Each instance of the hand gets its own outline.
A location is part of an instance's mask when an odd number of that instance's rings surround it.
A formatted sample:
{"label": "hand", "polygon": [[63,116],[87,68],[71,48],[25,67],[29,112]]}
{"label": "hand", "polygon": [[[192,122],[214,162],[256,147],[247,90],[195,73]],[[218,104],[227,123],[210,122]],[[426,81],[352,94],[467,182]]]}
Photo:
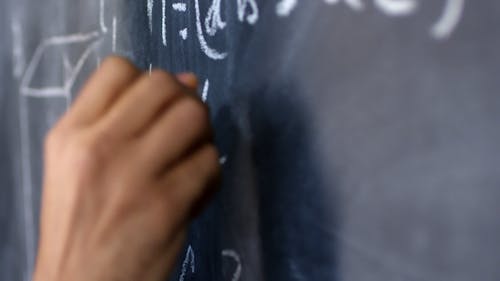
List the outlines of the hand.
{"label": "hand", "polygon": [[182,246],[186,227],[193,212],[208,194],[219,174],[218,155],[211,141],[211,134],[207,108],[195,96],[197,85],[194,75],[185,74],[175,77],[162,71],[153,71],[150,75],[142,74],[133,66],[123,59],[113,57],[107,59],[86,84],[75,103],[48,134],[45,146],[45,164],[39,247],[34,281],[138,281],[151,281],[164,280],[176,262],[176,257]]}

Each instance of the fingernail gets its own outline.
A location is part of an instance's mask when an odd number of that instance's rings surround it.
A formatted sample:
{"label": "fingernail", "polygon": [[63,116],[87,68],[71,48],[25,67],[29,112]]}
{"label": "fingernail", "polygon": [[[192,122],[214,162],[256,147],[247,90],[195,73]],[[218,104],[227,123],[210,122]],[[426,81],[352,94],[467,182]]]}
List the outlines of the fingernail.
{"label": "fingernail", "polygon": [[198,80],[195,74],[191,73],[180,73],[176,75],[176,76],[179,81],[180,82],[184,85],[189,88],[193,88],[197,89],[198,85]]}

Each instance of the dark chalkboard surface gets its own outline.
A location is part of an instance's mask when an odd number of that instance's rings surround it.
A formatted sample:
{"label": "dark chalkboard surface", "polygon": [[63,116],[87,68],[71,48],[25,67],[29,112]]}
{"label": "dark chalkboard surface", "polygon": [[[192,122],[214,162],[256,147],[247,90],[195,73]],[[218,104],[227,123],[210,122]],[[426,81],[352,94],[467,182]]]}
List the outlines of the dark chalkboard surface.
{"label": "dark chalkboard surface", "polygon": [[200,95],[210,108],[224,173],[221,189],[207,210],[194,223],[173,280],[385,280],[472,280],[495,281],[500,280],[500,39],[500,4],[490,1],[444,0],[428,1],[406,0],[235,0],[119,0],[37,1],[10,0],[0,3],[1,64],[0,72],[3,92],[0,98],[1,117],[0,162],[0,280],[28,280],[34,260],[42,165],[40,145],[45,132],[64,111],[89,72],[96,68],[106,54],[115,53],[128,57],[145,70],[160,67],[174,72],[193,71],[200,77]]}

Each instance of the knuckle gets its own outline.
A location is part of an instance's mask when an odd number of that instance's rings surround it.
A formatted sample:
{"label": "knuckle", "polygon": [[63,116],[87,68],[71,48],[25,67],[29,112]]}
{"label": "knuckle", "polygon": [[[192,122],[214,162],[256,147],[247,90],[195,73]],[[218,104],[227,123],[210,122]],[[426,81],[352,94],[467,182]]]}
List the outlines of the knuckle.
{"label": "knuckle", "polygon": [[74,157],[74,162],[75,160],[78,167],[84,168],[91,169],[101,165],[106,161],[109,154],[108,148],[106,144],[104,134],[95,134],[89,137],[79,137],[74,139],[71,144],[70,153],[70,157]]}
{"label": "knuckle", "polygon": [[157,89],[161,89],[161,92],[165,93],[167,97],[168,96],[172,96],[177,95],[182,92],[182,88],[171,74],[165,71],[159,69],[155,69],[149,74],[144,74],[147,85],[157,91]]}
{"label": "knuckle", "polygon": [[130,61],[124,58],[117,56],[113,55],[108,57],[104,60],[102,64],[102,68],[106,70],[113,69],[111,70],[116,71],[133,72],[138,73],[139,71]]}
{"label": "knuckle", "polygon": [[187,97],[183,99],[183,104],[182,102],[183,109],[190,117],[193,121],[202,126],[206,126],[208,125],[209,115],[208,108],[203,103],[192,97]]}

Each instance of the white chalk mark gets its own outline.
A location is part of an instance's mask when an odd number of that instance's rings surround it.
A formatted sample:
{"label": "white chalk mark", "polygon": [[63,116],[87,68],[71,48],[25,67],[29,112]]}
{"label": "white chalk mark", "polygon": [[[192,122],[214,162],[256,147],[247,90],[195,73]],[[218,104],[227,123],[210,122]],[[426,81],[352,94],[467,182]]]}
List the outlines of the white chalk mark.
{"label": "white chalk mark", "polygon": [[[58,36],[47,39],[38,46],[31,60],[21,81],[20,92],[22,95],[36,97],[42,97],[46,98],[51,97],[64,97],[69,99],[71,94],[71,90],[83,65],[90,55],[97,47],[100,42],[99,37],[100,35],[98,31],[84,34],[75,34],[64,36]],[[73,68],[68,74],[68,78],[64,81],[62,85],[54,87],[34,88],[30,86],[34,78],[34,74],[42,59],[43,54],[50,48],[67,45],[75,44],[77,43],[86,43],[88,45]],[[63,56],[61,59],[64,60]]]}
{"label": "white chalk mark", "polygon": [[242,268],[241,261],[239,254],[235,251],[231,249],[224,249],[221,253],[223,257],[227,257],[233,259],[237,264],[236,270],[235,271],[232,276],[231,281],[238,281],[241,277]]}
{"label": "white chalk mark", "polygon": [[116,16],[113,17],[112,28],[112,52],[116,52],[116,48],[117,34],[117,20]]}
{"label": "white chalk mark", "polygon": [[210,58],[216,60],[221,60],[226,58],[227,54],[227,53],[224,52],[222,53],[208,46],[208,44],[205,39],[203,33],[199,4],[199,0],[195,0],[196,23],[198,39],[200,43],[202,51]]}
{"label": "white chalk mark", "polygon": [[225,156],[220,157],[219,160],[219,164],[222,165],[226,164],[227,160],[228,160],[227,157],[228,156],[223,155]]}
{"label": "white chalk mark", "polygon": [[418,6],[417,2],[414,0],[375,0],[375,4],[381,11],[390,16],[405,16],[415,12]]}
{"label": "white chalk mark", "polygon": [[35,256],[36,248],[35,250],[36,237],[34,209],[33,204],[34,200],[33,195],[33,185],[31,161],[31,149],[30,145],[31,137],[30,131],[28,126],[29,120],[27,105],[23,101],[20,94],[19,99],[20,110],[19,111],[19,122],[21,138],[21,165],[22,169],[21,186],[24,205],[21,209],[23,214],[25,242],[26,260],[28,275],[31,275],[34,265]]}
{"label": "white chalk mark", "polygon": [[152,68],[152,63],[150,63],[149,66],[148,72],[149,76],[151,76],[152,70],[153,66]]}
{"label": "white chalk mark", "polygon": [[105,19],[104,15],[105,13],[105,9],[104,0],[100,0],[100,3],[99,18],[101,32],[106,33],[108,32],[107,26],[105,24]]}
{"label": "white chalk mark", "polygon": [[180,30],[179,33],[180,37],[184,40],[186,40],[188,36],[188,32],[187,28],[184,28]]}
{"label": "white chalk mark", "polygon": [[[364,10],[365,7],[364,3],[360,0],[343,0],[348,7],[349,7],[355,11],[359,12]],[[341,2],[342,0],[325,0],[325,3],[333,5],[333,4],[337,4]]]}
{"label": "white chalk mark", "polygon": [[281,0],[276,6],[276,12],[278,16],[283,17],[288,17],[295,8],[298,2],[297,0]]}
{"label": "white chalk mark", "polygon": [[72,68],[73,70],[73,67],[69,59],[67,51],[63,51],[62,57],[63,61],[63,66],[64,80],[70,79]]}
{"label": "white chalk mark", "polygon": [[204,85],[202,92],[202,101],[205,102],[206,102],[208,98],[209,84],[209,80],[207,80],[209,79],[205,80]]}
{"label": "white chalk mark", "polygon": [[212,4],[209,9],[207,13],[207,15],[205,19],[205,29],[207,33],[211,36],[214,36],[218,30],[221,30],[225,28],[226,24],[221,18],[221,0],[213,0]]}
{"label": "white chalk mark", "polygon": [[147,0],[147,13],[149,28],[151,34],[152,34],[153,28],[153,14],[154,0]]}
{"label": "white chalk mark", "polygon": [[453,32],[456,28],[460,21],[463,13],[465,4],[465,0],[447,0],[445,8],[443,13],[441,17],[437,23],[433,25],[431,31],[431,35],[436,39],[440,40],[444,40],[448,38]]}
{"label": "white chalk mark", "polygon": [[162,42],[164,46],[167,46],[166,25],[166,0],[162,0]]}
{"label": "white chalk mark", "polygon": [[[258,21],[259,17],[259,12],[257,4],[254,0],[237,0],[237,6],[238,20],[242,22],[246,20],[249,24],[253,25]],[[245,15],[247,11],[247,6],[250,5],[250,8],[251,12],[245,17]]]}
{"label": "white chalk mark", "polygon": [[13,75],[17,78],[21,77],[26,66],[26,61],[23,49],[23,35],[20,23],[16,20],[12,21],[11,28],[13,39],[12,38],[13,50]]}
{"label": "white chalk mark", "polygon": [[192,245],[189,245],[187,250],[186,255],[182,264],[181,273],[179,279],[179,281],[184,281],[188,270],[188,265],[190,265],[191,273],[194,273],[195,271],[195,259],[194,252],[191,246]]}
{"label": "white chalk mark", "polygon": [[179,2],[177,3],[173,3],[172,6],[173,10],[180,12],[186,12],[187,10],[187,5],[184,3]]}

